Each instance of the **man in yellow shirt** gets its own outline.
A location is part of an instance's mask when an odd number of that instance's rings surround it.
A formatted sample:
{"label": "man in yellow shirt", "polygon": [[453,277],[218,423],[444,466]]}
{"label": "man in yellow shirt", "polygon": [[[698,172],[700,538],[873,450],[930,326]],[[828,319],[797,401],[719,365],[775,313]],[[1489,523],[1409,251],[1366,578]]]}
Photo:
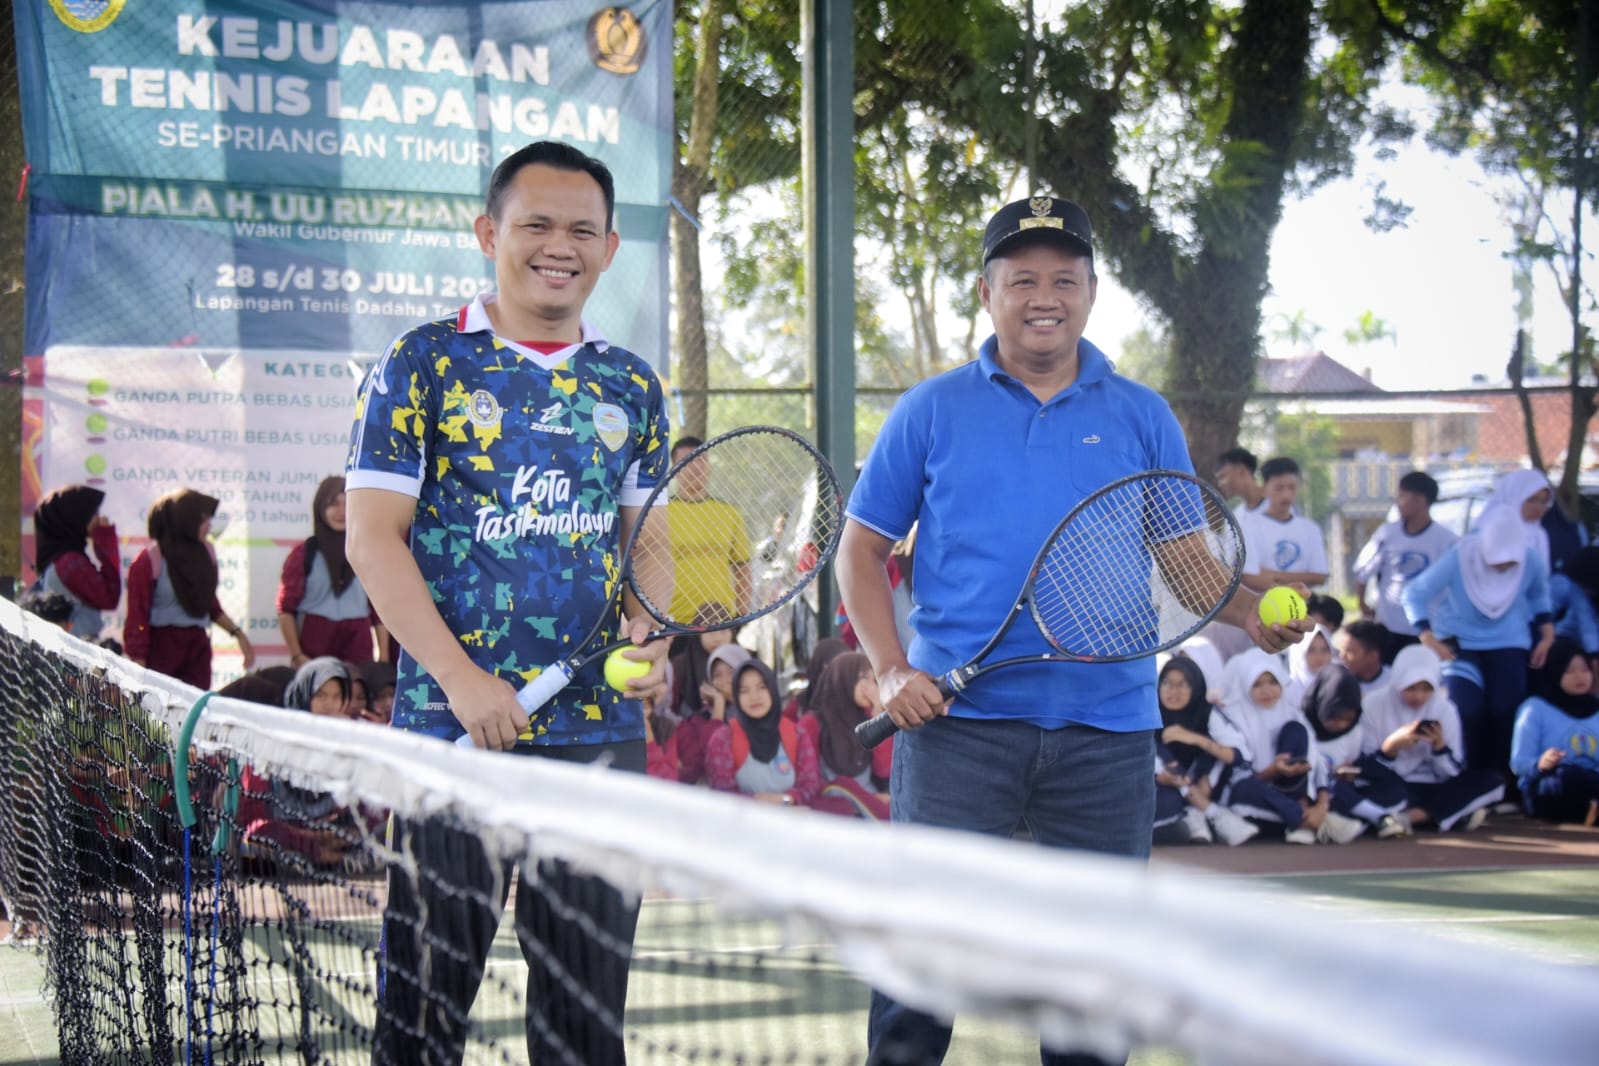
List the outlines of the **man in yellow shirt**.
{"label": "man in yellow shirt", "polygon": [[[718,601],[732,615],[744,614],[751,608],[750,539],[743,516],[736,508],[709,495],[711,471],[704,456],[695,460],[678,475],[677,491],[667,504],[676,582],[671,615],[677,619],[692,619],[705,604]],[[674,465],[689,455],[704,442],[698,438],[685,435],[674,443],[671,458]]]}

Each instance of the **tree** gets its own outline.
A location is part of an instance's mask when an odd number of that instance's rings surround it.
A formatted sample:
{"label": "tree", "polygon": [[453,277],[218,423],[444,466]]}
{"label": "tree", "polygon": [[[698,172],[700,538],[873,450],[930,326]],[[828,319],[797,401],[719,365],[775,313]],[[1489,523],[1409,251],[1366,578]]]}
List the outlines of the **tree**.
{"label": "tree", "polygon": [[[1542,225],[1530,226],[1522,215],[1515,255],[1549,263],[1558,274],[1571,328],[1570,346],[1560,357],[1567,369],[1572,415],[1559,491],[1563,503],[1574,505],[1587,427],[1599,405],[1593,337],[1585,319],[1594,309],[1593,295],[1583,283],[1583,218],[1595,209],[1596,189],[1592,173],[1596,115],[1599,111],[1599,0],[1477,0],[1427,34],[1412,37],[1406,60],[1438,104],[1438,117],[1429,135],[1433,143],[1453,153],[1471,152],[1488,172],[1512,176],[1525,183],[1541,206],[1545,189],[1563,189],[1571,203],[1570,226],[1550,240],[1539,236]],[[1525,338],[1517,335],[1509,370],[1517,385],[1529,359]],[[1529,421],[1529,447],[1534,455],[1539,448]]]}

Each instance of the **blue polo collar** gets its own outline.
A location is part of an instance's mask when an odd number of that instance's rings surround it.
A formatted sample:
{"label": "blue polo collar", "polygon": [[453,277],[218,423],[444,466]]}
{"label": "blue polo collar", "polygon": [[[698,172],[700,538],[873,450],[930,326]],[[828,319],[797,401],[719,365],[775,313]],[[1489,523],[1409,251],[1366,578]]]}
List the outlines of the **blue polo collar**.
{"label": "blue polo collar", "polygon": [[[1064,391],[1069,392],[1078,387],[1097,383],[1110,377],[1114,369],[1108,357],[1087,339],[1080,339],[1078,345],[1079,373],[1073,386]],[[991,335],[980,346],[978,355],[979,363],[986,378],[991,381],[1000,381],[1020,384],[1018,380],[1000,367],[997,362],[997,336]]]}

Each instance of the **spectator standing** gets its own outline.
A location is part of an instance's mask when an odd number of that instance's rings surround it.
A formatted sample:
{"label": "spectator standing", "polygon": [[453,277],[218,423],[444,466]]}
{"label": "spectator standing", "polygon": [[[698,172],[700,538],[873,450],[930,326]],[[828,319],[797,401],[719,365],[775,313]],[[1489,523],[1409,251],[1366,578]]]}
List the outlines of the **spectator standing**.
{"label": "spectator standing", "polygon": [[[290,551],[282,566],[276,601],[280,629],[290,653],[290,665],[297,668],[313,657],[332,656],[357,665],[387,657],[388,637],[371,607],[361,583],[347,559],[345,548],[346,516],[345,477],[337,476],[322,480],[314,494],[312,510],[313,535]],[[374,656],[374,637],[379,651]]]}
{"label": "spectator standing", "polygon": [[1261,470],[1266,506],[1252,515],[1250,525],[1243,527],[1246,534],[1246,565],[1243,581],[1248,587],[1261,592],[1276,586],[1298,584],[1314,587],[1326,582],[1329,571],[1322,532],[1317,522],[1294,512],[1301,486],[1301,471],[1296,461],[1287,457],[1276,457],[1263,464]]}
{"label": "spectator standing", "polygon": [[[104,612],[116,610],[121,598],[122,580],[118,538],[114,523],[99,513],[104,500],[104,491],[85,485],[69,485],[51,491],[39,502],[34,514],[36,588],[66,597],[72,604],[70,632],[82,639],[95,642],[104,627]],[[92,541],[94,562],[86,554]]]}
{"label": "spectator standing", "polygon": [[1438,483],[1425,472],[1412,471],[1401,477],[1395,499],[1399,517],[1379,527],[1361,550],[1354,565],[1355,590],[1362,617],[1380,622],[1392,636],[1391,654],[1420,640],[1414,626],[1406,617],[1401,596],[1406,583],[1437,561],[1460,537],[1453,531],[1431,519],[1430,509],[1438,497]]}
{"label": "spectator standing", "polygon": [[[671,617],[690,618],[701,608],[713,603],[731,609],[733,615],[747,613],[752,603],[751,544],[744,517],[734,506],[713,497],[712,488],[713,473],[707,456],[700,456],[685,466],[677,476],[673,495],[668,505],[669,524],[672,531],[672,556],[676,578]],[[670,457],[675,465],[688,457],[704,443],[699,437],[683,436],[674,443]],[[690,597],[699,590],[704,598],[696,602]]]}

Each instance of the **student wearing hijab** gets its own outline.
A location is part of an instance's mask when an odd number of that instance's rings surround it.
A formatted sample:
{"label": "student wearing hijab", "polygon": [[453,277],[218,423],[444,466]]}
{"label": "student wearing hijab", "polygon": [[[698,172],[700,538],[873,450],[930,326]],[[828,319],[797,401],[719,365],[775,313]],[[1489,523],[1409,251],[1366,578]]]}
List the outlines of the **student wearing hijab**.
{"label": "student wearing hijab", "polygon": [[1551,575],[1550,596],[1557,637],[1573,639],[1589,657],[1599,656],[1599,547],[1582,547],[1570,559],[1563,572]]}
{"label": "student wearing hijab", "polygon": [[[1526,694],[1528,668],[1540,669],[1554,639],[1546,568],[1535,547],[1528,546],[1523,515],[1503,505],[1488,508],[1471,532],[1407,585],[1402,595],[1407,617],[1417,628],[1422,645],[1443,661],[1443,680],[1463,725],[1465,766],[1507,773],[1513,717]],[[1531,635],[1535,627],[1540,635],[1535,645]]]}
{"label": "student wearing hijab", "polygon": [[1520,784],[1523,806],[1529,816],[1553,822],[1572,822],[1590,826],[1599,822],[1599,697],[1594,694],[1594,673],[1581,648],[1568,639],[1556,639],[1542,668],[1533,675],[1533,693],[1518,709],[1511,748],[1511,768]]}
{"label": "student wearing hijab", "polygon": [[705,779],[707,746],[711,738],[720,728],[733,697],[733,676],[738,667],[753,657],[747,650],[736,644],[724,642],[708,654],[704,668],[704,679],[696,691],[698,703],[689,711],[686,694],[680,708],[681,717],[672,733],[675,738],[681,783],[696,784]]}
{"label": "student wearing hijab", "polygon": [[810,707],[798,720],[801,730],[810,733],[818,752],[820,776],[825,783],[811,806],[827,813],[888,822],[890,813],[886,795],[894,745],[882,744],[868,752],[854,736],[854,728],[881,709],[876,678],[866,655],[847,651],[836,653],[806,689]]}
{"label": "student wearing hijab", "polygon": [[815,799],[820,782],[816,748],[809,732],[782,718],[777,683],[772,670],[758,659],[750,658],[734,672],[734,699],[723,724],[708,740],[706,755],[707,779],[714,790],[740,793],[761,802],[786,806],[808,806]]}
{"label": "student wearing hijab", "polygon": [[1301,709],[1315,736],[1317,747],[1328,768],[1332,811],[1376,827],[1381,840],[1409,834],[1410,822],[1401,816],[1407,801],[1404,781],[1375,755],[1376,744],[1367,742],[1368,732],[1360,728],[1364,715],[1362,686],[1354,673],[1341,663],[1324,662],[1305,688]]}
{"label": "student wearing hijab", "polygon": [[[388,635],[374,613],[362,586],[345,555],[345,480],[341,475],[323,479],[314,495],[312,509],[313,535],[290,551],[283,564],[276,599],[279,626],[290,653],[290,664],[296,668],[315,657],[332,656],[357,665],[387,657]],[[374,637],[378,651],[374,656]]]}
{"label": "student wearing hijab", "polygon": [[219,501],[189,488],[162,495],[151,505],[146,528],[152,543],[134,559],[127,578],[128,600],[123,640],[128,659],[204,690],[211,687],[212,649],[209,627],[213,621],[238,642],[246,672],[254,665],[254,651],[244,631],[226,614],[217,599],[218,569],[214,553],[207,539]]}
{"label": "student wearing hijab", "polygon": [[1204,673],[1196,661],[1176,654],[1163,665],[1158,678],[1157,693],[1163,727],[1157,738],[1155,765],[1156,789],[1155,843],[1206,843],[1218,838],[1230,847],[1243,843],[1259,833],[1258,827],[1211,799],[1211,777],[1223,748],[1208,735],[1212,706]]}
{"label": "student wearing hijab", "polygon": [[[736,636],[734,631],[722,629],[685,636],[674,641],[669,660],[672,676],[667,709],[677,718],[692,716],[702,709],[704,702],[700,687],[707,679],[707,660],[715,650],[733,642]],[[699,607],[692,619],[695,626],[714,625],[731,619],[726,606],[712,601]]]}
{"label": "student wearing hijab", "polygon": [[1405,783],[1407,805],[1405,816],[1413,826],[1433,824],[1442,832],[1460,826],[1469,831],[1481,825],[1490,806],[1504,798],[1505,786],[1496,770],[1467,768],[1459,754],[1463,738],[1461,717],[1445,687],[1441,659],[1427,647],[1414,645],[1401,650],[1394,663],[1391,685],[1367,697],[1365,729],[1368,744],[1375,744],[1380,757]]}
{"label": "student wearing hijab", "polygon": [[392,709],[397,689],[396,668],[392,662],[372,661],[361,665],[360,673],[368,692],[368,709],[365,719],[380,724],[388,725],[392,717]]}
{"label": "student wearing hijab", "polygon": [[1285,689],[1285,697],[1291,704],[1303,706],[1305,698],[1320,670],[1333,661],[1332,629],[1323,623],[1318,623],[1315,629],[1301,641],[1289,648],[1287,658],[1289,679]]}
{"label": "student wearing hijab", "polygon": [[1186,658],[1194,662],[1201,670],[1206,687],[1207,698],[1212,705],[1219,705],[1225,701],[1226,689],[1226,660],[1217,647],[1208,638],[1197,636],[1184,641],[1174,652],[1174,656]]}
{"label": "student wearing hijab", "polygon": [[1500,477],[1474,526],[1478,526],[1493,508],[1502,507],[1518,515],[1522,523],[1522,529],[1527,545],[1537,551],[1544,564],[1546,572],[1552,570],[1551,545],[1542,521],[1554,502],[1553,490],[1548,478],[1541,470],[1521,469],[1506,473]]}
{"label": "student wearing hijab", "polygon": [[[97,640],[104,625],[103,612],[116,610],[123,590],[117,532],[113,523],[99,513],[105,495],[101,490],[83,485],[69,485],[51,491],[39,503],[34,513],[36,588],[63,596],[71,602],[70,632],[85,641]],[[92,541],[95,562],[86,553]]]}
{"label": "student wearing hijab", "polygon": [[1252,821],[1282,825],[1285,840],[1294,844],[1349,843],[1365,830],[1364,824],[1333,812],[1326,768],[1300,709],[1281,700],[1283,667],[1279,658],[1257,648],[1247,651],[1228,663],[1229,696],[1225,706],[1213,710],[1211,734],[1218,744],[1219,790],[1224,804]]}
{"label": "student wearing hijab", "polygon": [[804,673],[806,684],[783,707],[783,717],[793,720],[803,719],[804,715],[813,710],[812,699],[816,685],[831,662],[841,655],[851,651],[850,645],[840,638],[830,637],[818,640],[812,649]]}

